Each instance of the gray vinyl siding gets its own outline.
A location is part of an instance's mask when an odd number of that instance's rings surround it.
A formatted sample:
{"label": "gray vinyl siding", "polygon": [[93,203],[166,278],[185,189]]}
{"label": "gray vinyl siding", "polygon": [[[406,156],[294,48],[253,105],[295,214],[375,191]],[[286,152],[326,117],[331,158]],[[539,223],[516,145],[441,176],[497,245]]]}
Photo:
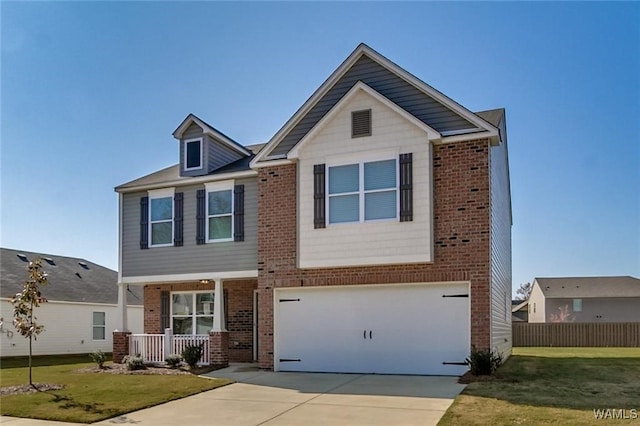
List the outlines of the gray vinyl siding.
{"label": "gray vinyl siding", "polygon": [[640,298],[615,298],[582,298],[582,311],[574,311],[574,307],[573,298],[550,299],[546,299],[546,315],[545,322],[554,322],[552,316],[557,316],[563,311],[567,313],[570,317],[565,322],[640,322]]}
{"label": "gray vinyl siding", "polygon": [[122,233],[121,241],[122,247],[122,278],[139,276],[181,274],[204,272],[215,272],[253,270],[257,270],[257,178],[235,180],[235,184],[245,184],[245,213],[244,218],[245,240],[241,242],[210,243],[202,245],[196,245],[196,193],[198,189],[203,189],[204,185],[176,187],[176,192],[184,192],[184,247],[153,247],[143,250],[139,248],[140,224],[140,198],[147,195],[147,191],[123,194]]}
{"label": "gray vinyl siding", "polygon": [[369,86],[439,132],[476,128],[476,126],[471,123],[404,80],[368,57],[364,54],[317,103],[271,152],[272,155],[282,155],[288,153],[306,134],[358,81],[362,81]]}
{"label": "gray vinyl siding", "polygon": [[205,165],[208,172],[214,171],[243,157],[244,156],[231,149],[207,135],[204,136],[205,148],[204,155],[206,159]]}
{"label": "gray vinyl siding", "polygon": [[491,219],[491,303],[492,307],[491,328],[492,349],[502,353],[505,358],[511,354],[512,342],[511,320],[512,278],[511,243],[511,217],[506,135],[504,127],[502,126],[502,133],[504,140],[497,146],[492,147],[490,153]]}

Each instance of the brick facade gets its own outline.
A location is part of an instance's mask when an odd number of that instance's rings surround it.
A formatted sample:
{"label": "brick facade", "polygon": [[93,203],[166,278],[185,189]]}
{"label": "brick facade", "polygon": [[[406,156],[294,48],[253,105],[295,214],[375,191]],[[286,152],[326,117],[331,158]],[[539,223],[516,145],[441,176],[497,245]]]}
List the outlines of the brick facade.
{"label": "brick facade", "polygon": [[221,368],[228,367],[230,359],[229,346],[229,332],[209,332],[210,354],[210,365]]}
{"label": "brick facade", "polygon": [[260,368],[273,369],[273,288],[284,287],[455,281],[469,281],[471,286],[471,343],[479,348],[490,348],[490,209],[489,140],[482,139],[435,146],[433,150],[433,181],[434,263],[359,267],[310,269],[303,270],[296,267],[297,232],[296,189],[296,164],[260,168],[258,180],[258,291],[259,295],[258,356]]}
{"label": "brick facade", "polygon": [[[228,334],[225,339],[228,348],[227,353],[228,361],[237,362],[251,362],[253,358],[253,292],[257,287],[257,282],[254,278],[245,280],[235,280],[223,281],[226,303],[225,303]],[[161,329],[161,291],[201,291],[205,290],[214,291],[214,283],[203,284],[195,282],[186,283],[159,284],[145,285],[144,290],[144,332],[148,334],[161,334],[165,331]]]}
{"label": "brick facade", "polygon": [[121,363],[124,357],[129,354],[129,336],[133,333],[126,331],[128,332],[121,332],[117,331],[113,333],[113,350],[112,359],[114,363]]}

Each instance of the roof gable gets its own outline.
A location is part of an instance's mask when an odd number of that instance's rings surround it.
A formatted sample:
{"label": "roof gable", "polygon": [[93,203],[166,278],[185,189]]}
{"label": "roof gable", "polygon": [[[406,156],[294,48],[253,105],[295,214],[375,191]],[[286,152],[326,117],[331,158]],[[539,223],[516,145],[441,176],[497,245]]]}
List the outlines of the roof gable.
{"label": "roof gable", "polygon": [[540,289],[546,298],[599,298],[640,297],[640,279],[629,276],[615,276],[611,277],[574,277],[552,278],[536,278],[533,285],[538,285]]}
{"label": "roof gable", "polygon": [[357,82],[361,81],[444,136],[489,131],[493,137],[497,137],[497,129],[488,122],[474,114],[365,45],[361,44],[316,91],[271,140],[252,163],[266,160],[282,158],[322,119]]}
{"label": "roof gable", "polygon": [[339,100],[316,124],[287,154],[287,158],[292,159],[298,157],[300,150],[302,150],[307,141],[311,140],[318,131],[323,128],[324,124],[329,121],[341,110],[342,106],[346,104],[359,92],[363,92],[375,99],[404,118],[406,120],[426,133],[429,139],[440,139],[441,135],[436,131],[414,116],[410,114],[368,86],[364,82],[359,81],[350,89],[348,93]]}
{"label": "roof gable", "polygon": [[215,128],[191,113],[183,121],[172,134],[177,139],[182,139],[184,133],[188,130],[190,126],[194,124],[201,128],[203,133],[209,135],[218,141],[235,151],[246,156],[250,156],[252,153],[243,146],[238,143]]}

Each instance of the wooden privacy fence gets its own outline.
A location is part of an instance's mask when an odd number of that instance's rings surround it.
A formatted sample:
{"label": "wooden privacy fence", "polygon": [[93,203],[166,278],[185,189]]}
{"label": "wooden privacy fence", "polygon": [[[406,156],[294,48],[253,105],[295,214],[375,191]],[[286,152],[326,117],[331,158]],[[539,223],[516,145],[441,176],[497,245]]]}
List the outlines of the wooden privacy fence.
{"label": "wooden privacy fence", "polygon": [[513,345],[517,347],[536,346],[569,347],[640,347],[640,323],[517,323],[512,323]]}

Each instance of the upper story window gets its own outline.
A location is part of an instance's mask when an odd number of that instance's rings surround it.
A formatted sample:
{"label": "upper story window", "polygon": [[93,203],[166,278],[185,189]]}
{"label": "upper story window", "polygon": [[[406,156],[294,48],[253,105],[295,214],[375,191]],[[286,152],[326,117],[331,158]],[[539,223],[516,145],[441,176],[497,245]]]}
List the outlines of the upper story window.
{"label": "upper story window", "polygon": [[398,219],[398,194],[397,159],[385,160],[335,166],[330,166],[328,172],[328,213],[329,223],[359,222],[384,219]]}
{"label": "upper story window", "polygon": [[172,188],[168,190],[149,191],[149,230],[151,246],[167,246],[173,244],[174,206],[174,190]]}
{"label": "upper story window", "polygon": [[233,241],[233,222],[234,190],[233,181],[211,183],[205,184],[207,195],[207,242],[216,242]]}
{"label": "upper story window", "polygon": [[203,141],[201,137],[196,139],[190,139],[184,141],[184,171],[203,169]]}

